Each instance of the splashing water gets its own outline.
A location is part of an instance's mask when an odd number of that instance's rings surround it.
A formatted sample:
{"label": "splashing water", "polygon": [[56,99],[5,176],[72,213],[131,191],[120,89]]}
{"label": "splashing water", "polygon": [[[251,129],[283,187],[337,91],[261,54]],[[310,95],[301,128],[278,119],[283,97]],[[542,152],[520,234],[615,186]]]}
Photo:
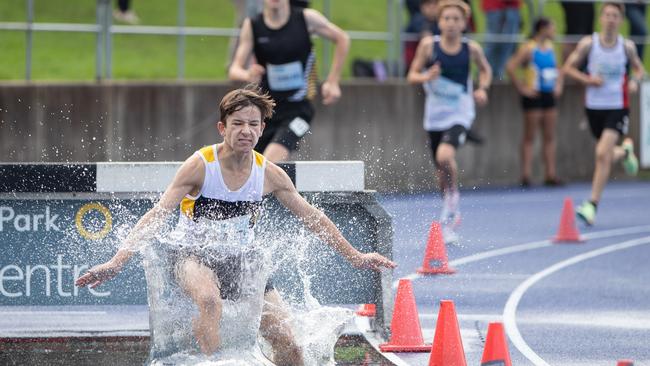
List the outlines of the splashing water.
{"label": "splashing water", "polygon": [[[334,365],[334,346],[346,322],[352,318],[352,310],[322,306],[310,293],[311,279],[306,261],[308,246],[320,245],[312,235],[299,228],[289,235],[285,232],[268,233],[263,239],[255,239],[246,217],[228,220],[193,223],[189,225],[181,224],[156,233],[155,239],[140,248],[147,279],[150,319],[152,333],[150,359],[152,365],[174,364],[205,365],[268,365],[282,349],[273,350],[269,342],[260,336],[260,324],[265,307],[264,293],[268,278],[275,269],[289,262],[298,263],[298,273],[302,287],[303,296],[301,300],[291,297],[285,298],[282,312],[287,314],[286,324],[291,331],[296,344],[302,349],[305,365]],[[200,352],[192,325],[198,313],[198,307],[179,283],[178,264],[189,257],[213,268],[221,282],[222,298],[222,315],[219,325],[221,342],[217,352],[208,356]],[[225,273],[219,266],[229,268]],[[290,236],[292,245],[286,244]]]}

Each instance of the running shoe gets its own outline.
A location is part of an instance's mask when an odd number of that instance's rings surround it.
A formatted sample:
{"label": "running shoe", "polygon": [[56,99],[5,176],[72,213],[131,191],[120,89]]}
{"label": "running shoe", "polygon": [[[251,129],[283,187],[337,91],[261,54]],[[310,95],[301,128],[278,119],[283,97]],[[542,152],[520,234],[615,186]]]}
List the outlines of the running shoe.
{"label": "running shoe", "polygon": [[596,209],[594,205],[589,201],[585,201],[582,205],[577,208],[576,212],[576,216],[583,221],[586,225],[590,226],[594,224],[596,213]]}
{"label": "running shoe", "polygon": [[621,146],[626,151],[626,155],[622,162],[624,168],[627,175],[636,176],[638,172],[639,167],[638,160],[634,153],[634,146],[632,138],[626,138],[623,142]]}

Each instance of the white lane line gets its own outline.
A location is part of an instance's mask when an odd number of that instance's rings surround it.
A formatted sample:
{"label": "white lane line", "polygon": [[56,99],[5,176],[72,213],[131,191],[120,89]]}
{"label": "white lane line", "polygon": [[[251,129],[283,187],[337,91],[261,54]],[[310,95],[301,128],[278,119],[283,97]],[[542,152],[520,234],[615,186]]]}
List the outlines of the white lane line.
{"label": "white lane line", "polygon": [[603,247],[589,252],[583,253],[557,263],[535,274],[521,284],[513,291],[508,299],[504,308],[503,316],[506,333],[515,347],[528,359],[535,365],[540,366],[549,366],[549,364],[533,351],[526,343],[518,329],[516,321],[516,313],[517,307],[524,293],[537,282],[559,270],[583,261],[599,256],[641,245],[650,244],[650,236],[645,237]]}
{"label": "white lane line", "polygon": [[[546,247],[554,245],[550,240],[542,240],[496,249],[486,251],[449,261],[449,265],[452,267],[466,264],[494,257],[518,252]],[[596,232],[589,233],[582,235],[584,240],[605,238],[633,234],[650,232],[650,225],[645,225],[641,226],[636,226],[625,228],[605,230]],[[422,277],[424,277],[416,273],[413,273],[403,277],[412,281]],[[397,288],[400,279],[394,281],[392,285],[393,289]]]}
{"label": "white lane line", "polygon": [[[457,266],[497,256],[509,254],[522,251],[540,248],[553,245],[550,240],[542,240],[498,249],[490,250],[460,258],[449,262],[449,266]],[[650,225],[643,225],[624,228],[599,231],[581,235],[585,240],[592,239],[596,239],[627,235],[650,232]],[[379,341],[372,339],[379,337],[374,332],[371,337],[369,331],[361,331],[366,339],[375,349],[386,357],[392,362],[399,366],[409,365],[395,355],[390,353],[384,353],[380,352],[378,347]],[[403,277],[412,281],[423,276],[413,273]],[[392,288],[396,289],[399,283],[399,279],[392,283]]]}

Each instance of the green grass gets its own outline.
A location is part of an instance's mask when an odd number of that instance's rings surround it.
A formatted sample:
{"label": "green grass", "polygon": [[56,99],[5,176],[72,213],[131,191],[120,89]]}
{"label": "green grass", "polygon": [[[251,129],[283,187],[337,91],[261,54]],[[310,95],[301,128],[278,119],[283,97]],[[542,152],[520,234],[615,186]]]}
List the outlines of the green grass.
{"label": "green grass", "polygon": [[[95,76],[95,36],[91,34],[64,32],[35,32],[33,38],[33,53],[32,78],[36,80],[93,80]],[[113,39],[113,79],[175,79],[177,74],[177,38],[173,36],[127,35],[115,35]],[[226,77],[229,38],[207,37],[187,36],[184,78],[193,79],[222,80]],[[387,29],[387,6],[383,0],[331,0],[331,19],[345,30],[382,31]],[[95,23],[95,2],[86,0],[35,0],[35,22]],[[234,11],[231,0],[186,0],[186,21],[188,26],[217,27],[234,27]],[[0,48],[3,54],[0,58],[0,80],[22,80],[25,76],[26,38],[24,32],[12,31],[0,31]],[[157,0],[153,1],[134,1],[133,5],[143,25],[177,25],[177,0]],[[369,59],[386,59],[389,47],[382,41],[353,41],[347,63],[358,57]],[[0,21],[23,22],[26,18],[25,1],[21,0],[0,1]],[[544,9],[544,14],[556,20],[558,33],[562,34],[564,26],[563,13],[558,3],[549,1]],[[480,10],[480,0],[472,0],[478,32],[483,32],[485,22]],[[320,66],[324,64],[322,58],[324,41],[315,41]],[[522,29],[530,29],[527,8],[522,9]],[[324,0],[312,0],[312,6],[316,9],[323,11]],[[343,77],[348,77],[350,72],[346,66]],[[650,60],[646,60],[646,67],[650,66]],[[402,22],[406,23],[405,11]],[[625,24],[624,35],[628,31]]]}

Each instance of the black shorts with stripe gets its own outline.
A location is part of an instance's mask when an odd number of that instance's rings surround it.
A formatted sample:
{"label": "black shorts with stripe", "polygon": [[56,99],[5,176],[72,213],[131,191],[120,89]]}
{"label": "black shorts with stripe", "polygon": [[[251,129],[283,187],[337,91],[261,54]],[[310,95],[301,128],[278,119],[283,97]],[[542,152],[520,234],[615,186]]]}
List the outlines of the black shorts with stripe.
{"label": "black shorts with stripe", "polygon": [[314,116],[314,107],[310,101],[305,100],[298,102],[281,102],[276,106],[273,117],[266,122],[266,126],[255,148],[256,151],[263,153],[267,146],[271,143],[277,143],[282,145],[290,151],[298,150],[298,143],[306,134],[310,129],[311,122]]}

